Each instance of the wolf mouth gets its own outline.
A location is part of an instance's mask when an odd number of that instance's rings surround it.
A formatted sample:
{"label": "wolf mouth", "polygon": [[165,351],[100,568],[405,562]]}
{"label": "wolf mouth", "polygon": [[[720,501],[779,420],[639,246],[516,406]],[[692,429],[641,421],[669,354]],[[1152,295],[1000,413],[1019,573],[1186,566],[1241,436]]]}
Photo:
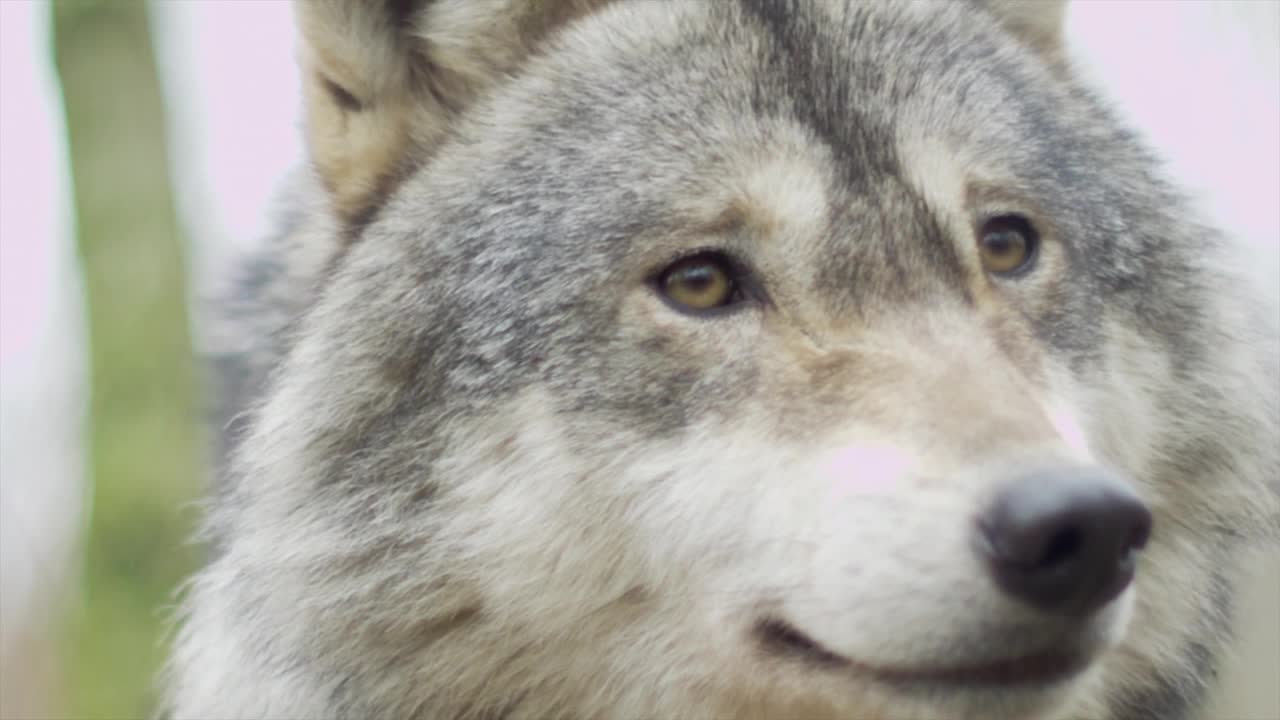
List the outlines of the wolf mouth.
{"label": "wolf mouth", "polygon": [[772,652],[793,657],[811,664],[832,669],[846,669],[879,682],[905,689],[918,687],[990,689],[1048,686],[1068,680],[1084,671],[1092,661],[1095,655],[1080,648],[1067,647],[1050,649],[1003,659],[978,661],[970,665],[951,665],[908,667],[885,667],[853,660],[830,650],[784,621],[769,618],[756,625],[757,638]]}

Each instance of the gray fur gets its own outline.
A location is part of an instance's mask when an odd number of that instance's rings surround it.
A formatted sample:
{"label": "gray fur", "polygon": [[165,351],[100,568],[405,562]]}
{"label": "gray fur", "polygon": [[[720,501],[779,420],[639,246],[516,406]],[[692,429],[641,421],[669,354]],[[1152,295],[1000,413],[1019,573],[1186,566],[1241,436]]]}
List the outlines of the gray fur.
{"label": "gray fur", "polygon": [[[250,272],[239,346],[220,361],[231,407],[221,417],[237,436],[207,528],[221,552],[191,584],[168,686],[177,717],[968,717],[1192,718],[1225,640],[1235,546],[1278,533],[1276,335],[1231,275],[1220,238],[1189,215],[1150,155],[1064,67],[1053,40],[1057,22],[986,3],[740,1],[579,3],[541,18],[518,0],[480,3],[516,14],[524,57],[458,38],[470,65],[447,67],[441,37],[420,24],[464,6],[442,0],[359,25],[363,30],[434,38],[420,53],[391,38],[382,56],[409,67],[429,101],[418,103],[394,168],[297,178],[283,235]],[[1028,644],[1031,635],[1068,631],[1008,605],[968,564],[962,523],[1025,454],[1106,464],[1126,475],[1156,512],[1156,533],[1133,592],[1099,619],[1096,668],[1067,689],[898,694],[848,670],[759,652],[751,628],[779,609],[830,624],[832,641],[894,663],[923,655],[942,664]],[[657,301],[649,280],[666,262],[703,247],[722,248],[751,265],[754,296],[741,308],[718,317],[684,317]],[[803,519],[824,506],[816,457],[873,436],[907,447],[924,475],[845,507],[840,522]],[[983,212],[1027,213],[1045,235],[1045,259],[1032,275],[994,283],[974,273],[970,233]],[[337,76],[316,64],[336,113],[376,114],[392,89]],[[1089,452],[1073,456],[1043,418],[1050,399],[1066,400],[1081,423]],[[311,43],[331,30],[320,2],[310,19]],[[963,187],[948,188],[932,163],[959,169]],[[826,609],[834,592],[848,592],[849,618]],[[344,177],[385,179],[347,192]],[[854,562],[848,568],[821,563],[831,552]]]}

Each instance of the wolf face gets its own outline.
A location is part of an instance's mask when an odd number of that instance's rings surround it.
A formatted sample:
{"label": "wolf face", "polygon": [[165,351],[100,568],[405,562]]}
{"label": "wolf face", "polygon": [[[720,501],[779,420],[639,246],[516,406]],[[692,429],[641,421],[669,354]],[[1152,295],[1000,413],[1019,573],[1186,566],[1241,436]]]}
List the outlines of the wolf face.
{"label": "wolf face", "polygon": [[192,585],[170,678],[171,709],[180,717],[1178,718],[1193,714],[1225,635],[1234,545],[1277,529],[1275,344],[1221,263],[1217,237],[1187,216],[1180,198],[1153,175],[1154,161],[1071,76],[1060,55],[1058,6],[987,3],[441,1],[370,4],[319,0],[301,5],[313,175],[297,181],[295,219],[255,283],[262,348],[232,362],[248,413],[208,524],[216,555]]}

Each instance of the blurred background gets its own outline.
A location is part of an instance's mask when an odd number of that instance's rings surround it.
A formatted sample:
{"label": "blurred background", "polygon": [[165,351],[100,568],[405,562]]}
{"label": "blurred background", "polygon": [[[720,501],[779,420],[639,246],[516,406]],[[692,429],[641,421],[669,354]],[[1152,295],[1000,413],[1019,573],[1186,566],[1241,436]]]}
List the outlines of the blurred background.
{"label": "blurred background", "polygon": [[[56,3],[0,0],[0,718],[144,718],[154,709],[156,672],[164,657],[173,595],[202,552],[189,543],[209,457],[198,354],[213,325],[204,311],[237,254],[266,237],[275,183],[300,159],[299,105],[290,4],[281,0],[73,0]],[[1080,70],[1117,104],[1167,158],[1170,171],[1195,193],[1207,215],[1232,232],[1280,315],[1280,4],[1271,0],[1077,0],[1069,12],[1069,35]],[[1223,720],[1280,720],[1280,555],[1257,557],[1240,620],[1241,642],[1224,675],[1211,717]]]}

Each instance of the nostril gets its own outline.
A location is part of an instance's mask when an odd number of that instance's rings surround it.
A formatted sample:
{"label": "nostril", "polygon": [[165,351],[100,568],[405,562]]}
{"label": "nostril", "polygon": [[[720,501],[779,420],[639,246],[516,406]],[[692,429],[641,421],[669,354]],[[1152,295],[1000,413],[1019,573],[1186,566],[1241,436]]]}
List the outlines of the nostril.
{"label": "nostril", "polygon": [[1044,554],[1036,566],[1042,568],[1051,568],[1066,563],[1079,552],[1082,544],[1082,533],[1077,527],[1066,527],[1052,535]]}
{"label": "nostril", "polygon": [[1149,540],[1152,527],[1152,520],[1149,512],[1144,507],[1140,507],[1140,513],[1129,536],[1127,545],[1125,546],[1126,550],[1135,553],[1144,549]]}

